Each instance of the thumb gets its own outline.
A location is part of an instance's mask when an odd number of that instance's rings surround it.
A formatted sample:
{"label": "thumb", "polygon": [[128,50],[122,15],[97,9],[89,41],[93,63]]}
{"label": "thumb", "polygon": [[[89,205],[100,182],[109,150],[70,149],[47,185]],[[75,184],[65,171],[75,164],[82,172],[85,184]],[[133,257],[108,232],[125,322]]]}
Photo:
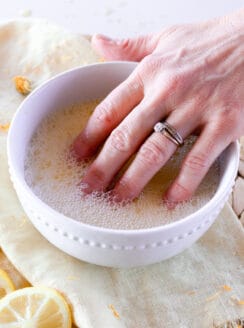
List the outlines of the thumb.
{"label": "thumb", "polygon": [[92,45],[101,55],[103,57],[108,60],[125,60],[140,61],[146,56],[153,52],[157,45],[159,39],[159,35],[154,35],[140,36],[136,38],[126,39],[112,39],[106,36],[99,34],[97,34],[92,37]]}

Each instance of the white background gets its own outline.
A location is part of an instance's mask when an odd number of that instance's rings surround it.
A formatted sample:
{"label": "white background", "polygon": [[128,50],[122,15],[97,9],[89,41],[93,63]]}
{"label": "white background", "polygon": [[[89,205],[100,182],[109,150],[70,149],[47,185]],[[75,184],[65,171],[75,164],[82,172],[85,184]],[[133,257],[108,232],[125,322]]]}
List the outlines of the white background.
{"label": "white background", "polygon": [[164,26],[176,23],[203,20],[230,12],[244,6],[244,0],[160,0],[77,0],[0,0],[0,20],[19,17],[24,14],[31,12],[31,17],[44,17],[76,32],[91,34],[98,32],[114,36],[127,36],[159,30]]}

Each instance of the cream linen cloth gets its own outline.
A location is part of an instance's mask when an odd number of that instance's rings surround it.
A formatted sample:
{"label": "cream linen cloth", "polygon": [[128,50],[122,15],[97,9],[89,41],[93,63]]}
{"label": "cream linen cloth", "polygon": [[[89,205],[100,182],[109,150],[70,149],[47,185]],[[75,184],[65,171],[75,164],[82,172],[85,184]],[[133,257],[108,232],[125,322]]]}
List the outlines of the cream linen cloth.
{"label": "cream linen cloth", "polygon": [[[213,327],[235,319],[244,317],[244,307],[240,301],[244,296],[244,235],[242,227],[227,204],[217,220],[201,240],[192,247],[176,257],[158,264],[134,269],[112,269],[89,264],[75,259],[65,254],[45,240],[33,226],[23,212],[9,179],[6,150],[6,132],[0,132],[0,246],[13,264],[32,285],[43,285],[55,288],[65,296],[73,311],[74,321],[81,328],[190,328]],[[25,30],[27,34],[38,24],[46,31],[41,34],[42,42],[38,46],[45,60],[39,56],[38,80],[32,71],[32,80],[39,82],[44,71],[45,78],[57,72],[47,60],[48,52],[58,56],[56,47],[60,40],[55,43],[48,32],[52,26],[43,26],[41,22],[21,23],[15,22],[6,34],[6,25],[0,26],[0,61],[5,73],[0,78],[1,93],[5,99],[0,98],[0,119],[7,122],[23,98],[15,92],[11,79],[13,75],[22,74],[25,66],[31,58],[33,47],[31,35],[22,36],[19,30]],[[74,37],[62,32],[69,41],[67,48],[62,46],[62,56],[66,56],[66,49],[70,54],[73,41],[76,52],[70,66],[82,64],[82,52],[90,52],[88,58],[94,61],[96,57],[88,48],[84,50],[84,40],[77,36],[81,43],[80,48]],[[18,62],[13,69],[11,55],[20,60],[23,51],[22,68]],[[59,70],[68,68],[66,61],[58,66]],[[18,42],[18,47],[14,46],[14,42]],[[56,33],[61,34],[57,28]]]}

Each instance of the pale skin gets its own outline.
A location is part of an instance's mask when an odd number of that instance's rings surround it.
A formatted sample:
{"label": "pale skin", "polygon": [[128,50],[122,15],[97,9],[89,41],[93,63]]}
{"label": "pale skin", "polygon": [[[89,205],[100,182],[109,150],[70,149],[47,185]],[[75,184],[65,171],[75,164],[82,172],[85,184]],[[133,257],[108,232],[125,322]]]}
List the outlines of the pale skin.
{"label": "pale skin", "polygon": [[75,140],[73,146],[76,156],[81,160],[96,154],[99,147],[104,143],[103,147],[89,168],[82,181],[85,186],[84,191],[88,193],[95,191],[106,191],[112,180],[131,156],[136,153],[134,160],[113,188],[112,194],[117,201],[132,200],[137,197],[149,181],[174,153],[177,146],[161,133],[153,132],[153,127],[158,121],[166,120],[185,138],[194,132],[198,134],[197,140],[183,161],[180,172],[169,188],[163,196],[169,207],[189,199],[194,193],[213,162],[230,143],[244,134],[244,10],[242,9],[235,13],[203,23],[178,25],[164,29],[159,33],[132,39],[115,40],[96,34],[92,40],[93,47],[107,60],[131,60],[140,62],[131,75],[99,104],[90,118],[85,128]]}

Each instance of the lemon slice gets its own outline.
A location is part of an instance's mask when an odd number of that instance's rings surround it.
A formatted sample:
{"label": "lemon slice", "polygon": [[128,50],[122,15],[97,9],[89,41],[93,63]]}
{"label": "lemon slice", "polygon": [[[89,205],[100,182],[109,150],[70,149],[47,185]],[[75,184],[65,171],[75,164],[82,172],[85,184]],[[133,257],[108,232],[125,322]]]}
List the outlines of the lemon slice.
{"label": "lemon slice", "polygon": [[13,292],[7,295],[0,300],[0,327],[17,328],[71,328],[71,314],[67,303],[61,295],[53,289],[44,287],[27,287]]}
{"label": "lemon slice", "polygon": [[8,275],[5,271],[0,269],[0,299],[6,295],[7,294],[15,290],[15,289],[14,285],[12,281]]}

